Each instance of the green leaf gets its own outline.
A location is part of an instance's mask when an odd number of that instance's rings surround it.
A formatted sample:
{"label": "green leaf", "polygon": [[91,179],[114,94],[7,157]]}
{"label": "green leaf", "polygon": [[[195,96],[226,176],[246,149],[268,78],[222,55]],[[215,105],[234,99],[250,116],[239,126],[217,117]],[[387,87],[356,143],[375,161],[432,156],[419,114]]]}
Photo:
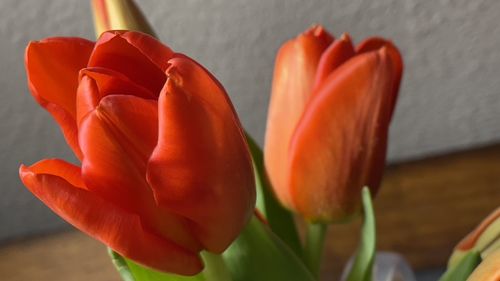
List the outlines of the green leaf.
{"label": "green leaf", "polygon": [[283,280],[290,281],[316,281],[305,265],[285,243],[270,230],[268,226],[263,223],[254,216],[235,242],[226,250],[223,255],[234,281],[279,281]]}
{"label": "green leaf", "polygon": [[301,258],[303,258],[303,253],[301,244],[295,223],[292,213],[285,209],[276,198],[272,190],[265,171],[263,159],[263,153],[261,149],[248,133],[246,135],[248,144],[252,155],[254,167],[257,192],[257,200],[256,207],[266,218],[272,231],[283,241]]}
{"label": "green leaf", "polygon": [[203,273],[193,276],[183,276],[172,274],[163,273],[143,266],[138,264],[131,260],[125,258],[112,250],[113,249],[108,248],[108,251],[117,270],[121,276],[124,281],[208,281],[211,279],[205,279]]}
{"label": "green leaf", "polygon": [[470,251],[461,258],[458,264],[448,269],[438,281],[466,281],[467,279],[478,265],[479,265],[481,261],[481,257],[479,251]]}
{"label": "green leaf", "polygon": [[372,279],[373,266],[375,254],[376,240],[376,230],[375,219],[371,196],[368,187],[364,187],[362,191],[362,199],[364,214],[364,220],[362,229],[360,245],[351,270],[346,281],[371,281]]}

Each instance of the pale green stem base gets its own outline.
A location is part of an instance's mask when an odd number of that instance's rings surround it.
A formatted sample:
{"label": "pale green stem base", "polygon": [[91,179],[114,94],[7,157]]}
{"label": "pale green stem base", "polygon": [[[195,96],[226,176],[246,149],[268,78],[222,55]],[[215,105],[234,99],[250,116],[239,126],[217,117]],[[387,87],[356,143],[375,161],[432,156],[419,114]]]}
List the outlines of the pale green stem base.
{"label": "pale green stem base", "polygon": [[311,272],[316,278],[319,277],[321,263],[325,241],[325,236],[327,231],[328,225],[324,224],[307,224],[307,234],[305,246],[305,260],[307,265]]}
{"label": "pale green stem base", "polygon": [[205,252],[202,252],[202,257],[205,263],[205,268],[202,273],[206,281],[232,281],[231,275],[226,265],[222,255]]}

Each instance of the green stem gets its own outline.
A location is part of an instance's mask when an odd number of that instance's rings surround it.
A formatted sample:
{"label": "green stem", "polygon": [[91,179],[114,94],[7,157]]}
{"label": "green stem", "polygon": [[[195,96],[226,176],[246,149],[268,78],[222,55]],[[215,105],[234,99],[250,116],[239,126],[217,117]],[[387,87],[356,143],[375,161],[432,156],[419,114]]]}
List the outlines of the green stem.
{"label": "green stem", "polygon": [[222,256],[222,255],[210,253],[205,251],[201,253],[205,264],[205,268],[202,274],[205,278],[206,281],[232,281],[231,275]]}
{"label": "green stem", "polygon": [[321,263],[324,246],[325,242],[325,238],[328,225],[319,223],[318,224],[308,223],[307,226],[307,233],[305,247],[305,259],[308,267],[312,273],[315,277],[319,277]]}
{"label": "green stem", "polygon": [[360,244],[355,257],[351,271],[346,280],[349,281],[369,281],[373,280],[372,276],[375,257],[376,245],[376,224],[374,211],[370,191],[368,187],[364,187],[362,191],[363,215],[363,225],[361,231]]}

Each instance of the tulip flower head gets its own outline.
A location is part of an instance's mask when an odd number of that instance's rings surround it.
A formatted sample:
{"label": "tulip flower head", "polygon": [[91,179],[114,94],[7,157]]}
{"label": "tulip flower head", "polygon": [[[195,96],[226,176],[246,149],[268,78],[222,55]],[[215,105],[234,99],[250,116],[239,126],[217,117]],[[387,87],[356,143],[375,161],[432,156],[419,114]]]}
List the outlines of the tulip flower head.
{"label": "tulip flower head", "polygon": [[450,258],[448,266],[452,267],[458,264],[463,257],[470,251],[477,251],[481,253],[481,257],[484,259],[491,253],[499,249],[500,249],[500,206],[484,219],[476,228],[457,244],[451,257]]}
{"label": "tulip flower head", "polygon": [[344,220],[359,210],[361,205],[361,188],[369,185],[373,195],[377,192],[384,168],[389,124],[392,117],[402,74],[402,60],[398,50],[391,42],[380,38],[370,38],[355,47],[347,33],[336,39],[320,26],[315,26],[282,46],[277,55],[268,117],[264,150],[266,168],[275,193],[284,206],[297,212],[312,222],[328,222]]}
{"label": "tulip flower head", "polygon": [[81,163],[81,167],[59,159],[47,159],[30,166],[20,166],[20,177],[28,189],[56,213],[79,229],[108,245],[117,252],[146,266],[162,271],[190,275],[200,272],[203,266],[199,254],[203,250],[221,254],[236,237],[251,217],[255,200],[254,179],[251,160],[241,126],[233,107],[223,87],[205,68],[186,56],[175,52],[152,37],[139,32],[112,31],[103,33],[96,43],[78,38],[50,38],[29,44],[26,51],[26,70],[32,95],[58,122],[68,143]]}

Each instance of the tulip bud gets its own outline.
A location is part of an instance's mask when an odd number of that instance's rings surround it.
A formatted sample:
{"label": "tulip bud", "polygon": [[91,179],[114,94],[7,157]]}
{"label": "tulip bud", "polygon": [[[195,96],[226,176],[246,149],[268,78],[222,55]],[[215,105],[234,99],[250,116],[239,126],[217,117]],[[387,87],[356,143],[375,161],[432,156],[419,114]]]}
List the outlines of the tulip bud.
{"label": "tulip bud", "polygon": [[450,258],[448,266],[450,268],[458,264],[462,258],[464,256],[469,252],[474,250],[480,252],[483,259],[496,250],[500,248],[500,206],[486,218],[469,234],[456,246],[452,255]]}
{"label": "tulip bud", "polygon": [[402,60],[398,50],[391,42],[378,38],[371,38],[363,42],[355,48],[347,34],[336,40],[320,26],[316,26],[284,44],[278,52],[275,68],[264,147],[266,168],[275,192],[283,205],[299,213],[309,220],[316,222],[328,222],[344,220],[359,210],[362,186],[369,186],[373,195],[378,190],[384,168],[388,130],[397,96],[402,73]]}
{"label": "tulip bud", "polygon": [[92,0],[92,11],[93,9],[96,36],[99,37],[104,32],[108,30],[125,30],[138,31],[155,36],[154,32],[146,19],[140,10],[136,5],[133,0]]}

